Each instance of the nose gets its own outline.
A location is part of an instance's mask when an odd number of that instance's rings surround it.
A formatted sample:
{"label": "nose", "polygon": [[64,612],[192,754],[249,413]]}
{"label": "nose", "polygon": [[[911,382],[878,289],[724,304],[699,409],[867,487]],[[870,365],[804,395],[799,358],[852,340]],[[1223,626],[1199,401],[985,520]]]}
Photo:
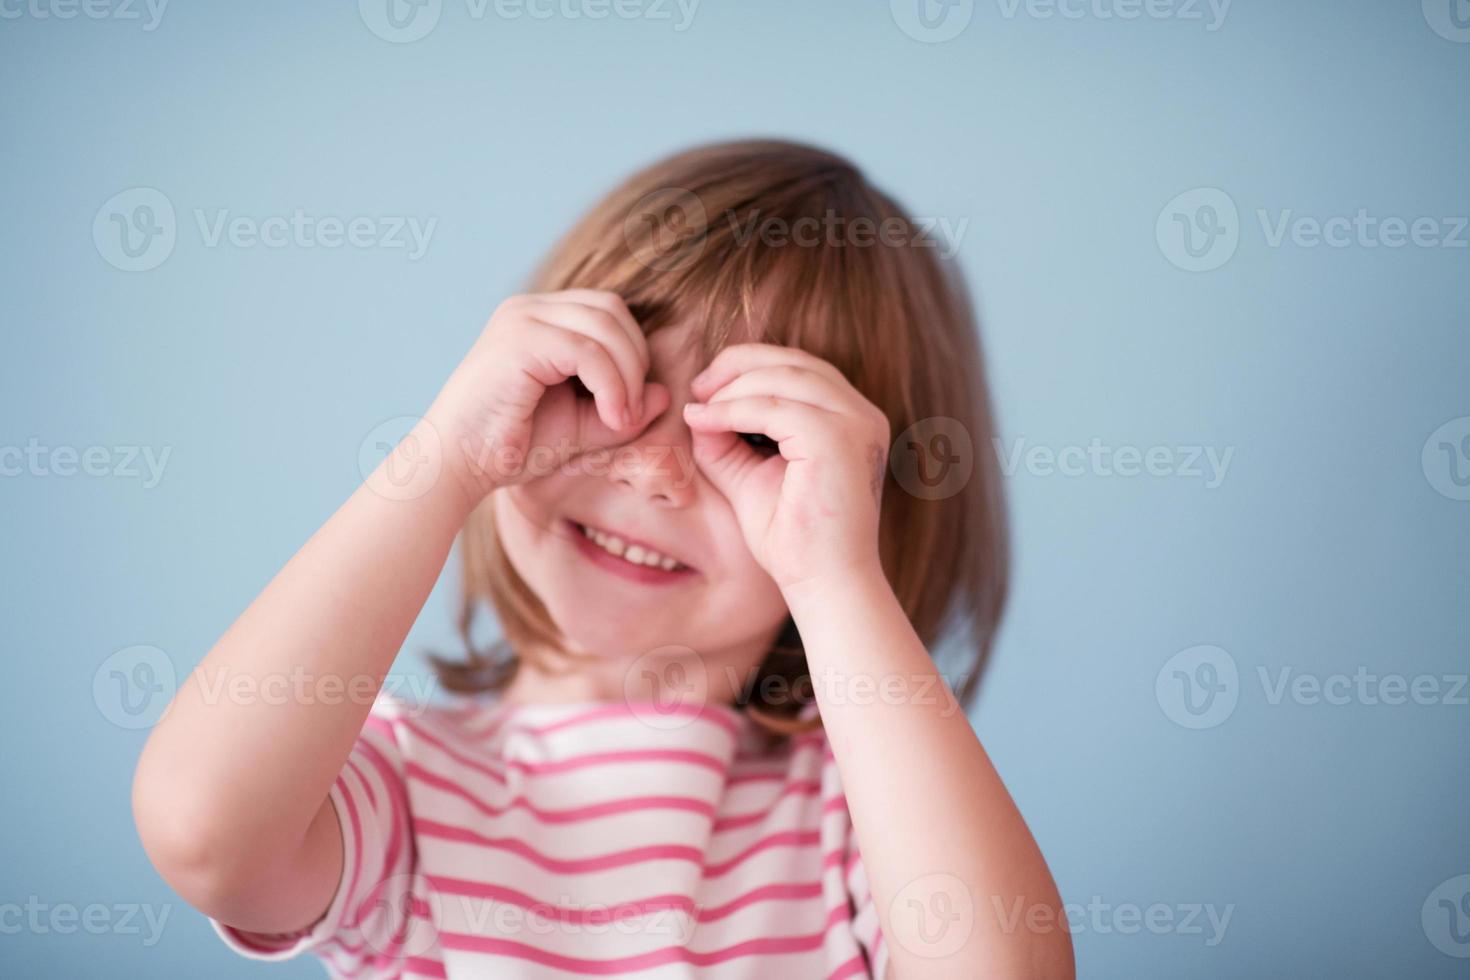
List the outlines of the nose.
{"label": "nose", "polygon": [[622,490],[638,494],[654,505],[670,508],[686,508],[694,498],[696,472],[688,430],[682,420],[682,414],[671,407],[645,429],[637,438],[621,445],[614,452],[608,478]]}

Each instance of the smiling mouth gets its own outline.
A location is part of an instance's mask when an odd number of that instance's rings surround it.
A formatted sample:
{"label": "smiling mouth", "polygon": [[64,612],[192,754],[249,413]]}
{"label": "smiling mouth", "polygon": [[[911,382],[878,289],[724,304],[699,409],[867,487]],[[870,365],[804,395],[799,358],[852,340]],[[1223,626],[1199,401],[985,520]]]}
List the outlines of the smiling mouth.
{"label": "smiling mouth", "polygon": [[577,544],[582,551],[613,570],[634,573],[642,580],[665,580],[693,572],[693,568],[645,543],[630,539],[604,529],[567,520],[575,535]]}

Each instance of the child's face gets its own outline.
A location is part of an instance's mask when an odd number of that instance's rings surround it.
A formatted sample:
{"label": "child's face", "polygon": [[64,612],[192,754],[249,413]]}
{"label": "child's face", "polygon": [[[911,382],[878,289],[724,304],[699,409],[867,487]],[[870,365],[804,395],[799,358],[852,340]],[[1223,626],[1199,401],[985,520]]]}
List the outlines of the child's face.
{"label": "child's face", "polygon": [[[650,335],[651,379],[668,386],[672,404],[635,438],[606,454],[580,457],[551,474],[493,494],[496,526],[510,563],[543,603],[572,646],[607,659],[612,670],[660,647],[690,647],[713,675],[706,680],[719,690],[747,679],[745,672],[757,665],[787,617],[787,607],[776,584],[757,563],[745,543],[728,500],[705,479],[693,462],[690,431],[683,421],[682,407],[689,398],[688,383],[700,368],[695,350],[685,349],[691,332],[687,326],[671,326]],[[641,542],[686,567],[667,571],[635,552],[645,563],[629,563],[628,539]],[[584,527],[622,538],[624,557],[617,557],[587,538]]]}

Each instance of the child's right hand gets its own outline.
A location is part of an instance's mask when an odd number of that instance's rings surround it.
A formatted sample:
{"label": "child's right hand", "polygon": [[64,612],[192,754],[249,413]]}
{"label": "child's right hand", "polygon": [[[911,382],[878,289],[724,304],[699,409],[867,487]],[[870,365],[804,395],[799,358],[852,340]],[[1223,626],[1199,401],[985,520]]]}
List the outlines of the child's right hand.
{"label": "child's right hand", "polygon": [[[460,481],[475,502],[493,490],[547,474],[548,464],[555,466],[588,449],[610,447],[630,439],[669,405],[670,394],[663,385],[644,381],[650,362],[645,336],[620,296],[607,291],[573,289],[552,293],[515,295],[504,301],[493,314],[477,341],[443,388],[425,418],[434,426],[445,454],[446,470]],[[591,399],[564,383],[575,376],[592,395]]]}

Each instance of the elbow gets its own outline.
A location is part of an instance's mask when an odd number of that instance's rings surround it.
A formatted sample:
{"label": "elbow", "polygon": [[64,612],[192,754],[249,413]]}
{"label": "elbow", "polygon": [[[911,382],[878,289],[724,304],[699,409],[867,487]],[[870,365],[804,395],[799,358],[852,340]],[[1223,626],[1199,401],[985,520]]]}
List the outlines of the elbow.
{"label": "elbow", "polygon": [[1040,962],[1034,976],[1053,978],[1057,980],[1076,980],[1076,966],[1074,949],[1069,932],[1064,930],[1059,932],[1057,939],[1041,952]]}
{"label": "elbow", "polygon": [[145,852],[155,869],[168,885],[193,907],[207,914],[213,914],[242,883],[247,867],[239,858],[235,848],[227,846],[228,832],[212,809],[180,785],[181,780],[159,778],[153,775],[144,758],[133,779],[132,807],[136,830]]}

